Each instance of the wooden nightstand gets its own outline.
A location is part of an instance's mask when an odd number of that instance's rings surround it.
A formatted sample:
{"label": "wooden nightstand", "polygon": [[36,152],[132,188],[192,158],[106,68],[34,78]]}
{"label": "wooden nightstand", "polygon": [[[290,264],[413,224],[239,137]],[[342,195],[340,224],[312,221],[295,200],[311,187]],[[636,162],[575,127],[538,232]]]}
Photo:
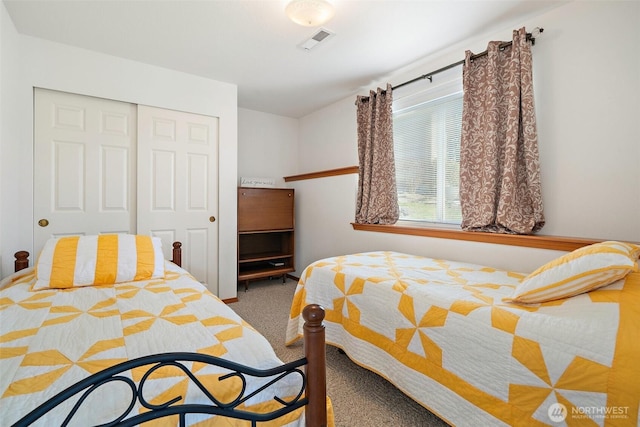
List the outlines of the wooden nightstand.
{"label": "wooden nightstand", "polygon": [[246,292],[250,280],[281,276],[284,284],[287,273],[295,271],[294,256],[294,189],[258,188],[239,187],[238,192],[238,282],[244,282]]}

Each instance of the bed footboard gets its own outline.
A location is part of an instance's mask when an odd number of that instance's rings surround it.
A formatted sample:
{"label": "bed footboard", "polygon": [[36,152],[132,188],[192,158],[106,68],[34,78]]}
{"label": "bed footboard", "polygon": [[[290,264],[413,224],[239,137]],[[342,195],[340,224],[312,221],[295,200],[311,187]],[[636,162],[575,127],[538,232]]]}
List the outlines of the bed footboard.
{"label": "bed footboard", "polygon": [[[102,385],[113,382],[120,382],[129,387],[131,394],[128,410],[106,425],[133,426],[151,420],[170,416],[179,415],[180,425],[184,427],[187,414],[211,414],[235,419],[248,420],[255,426],[257,422],[273,420],[306,405],[305,421],[307,427],[322,427],[327,425],[325,363],[324,309],[318,305],[309,305],[304,309],[305,329],[305,358],[271,369],[259,370],[224,359],[198,353],[166,353],[147,356],[127,361],[101,371],[69,387],[42,404],[13,425],[15,427],[29,426],[60,404],[76,395],[77,401],[61,425],[67,425],[88,396]],[[180,395],[160,405],[153,405],[144,400],[144,390],[147,379],[157,370],[167,366],[176,367],[185,373],[210,401],[206,404],[194,404],[178,403],[183,399]],[[215,398],[213,392],[207,389],[187,367],[183,362],[198,362],[218,366],[230,371],[219,379],[221,387],[225,387],[225,380],[242,379],[243,387],[233,401],[222,403]],[[277,395],[272,399],[279,403],[280,408],[269,413],[255,413],[239,407],[250,398],[284,378],[292,375],[301,377],[301,387],[296,397],[286,401]],[[249,377],[260,378],[273,377],[264,385],[254,390],[248,389]],[[137,384],[130,377],[122,374],[136,368],[145,367],[145,373]],[[148,411],[137,413],[133,410],[137,402]],[[305,372],[301,369],[306,366]]]}

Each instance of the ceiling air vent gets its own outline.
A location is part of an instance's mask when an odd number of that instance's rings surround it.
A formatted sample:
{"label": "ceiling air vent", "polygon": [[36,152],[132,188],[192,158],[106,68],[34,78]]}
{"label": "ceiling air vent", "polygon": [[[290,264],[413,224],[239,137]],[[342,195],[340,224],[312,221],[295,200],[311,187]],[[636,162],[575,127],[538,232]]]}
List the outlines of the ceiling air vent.
{"label": "ceiling air vent", "polygon": [[317,33],[310,38],[299,45],[299,47],[305,50],[309,51],[316,46],[322,42],[324,42],[335,34],[325,29],[320,29]]}

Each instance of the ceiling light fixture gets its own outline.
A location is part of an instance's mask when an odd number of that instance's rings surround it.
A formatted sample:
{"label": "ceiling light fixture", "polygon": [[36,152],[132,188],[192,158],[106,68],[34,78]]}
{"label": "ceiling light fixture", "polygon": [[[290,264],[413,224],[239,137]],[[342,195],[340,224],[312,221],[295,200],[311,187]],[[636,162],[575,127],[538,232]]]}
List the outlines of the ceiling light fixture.
{"label": "ceiling light fixture", "polygon": [[329,2],[325,0],[292,0],[287,5],[285,9],[285,14],[294,22],[300,25],[312,27],[321,25],[325,23],[333,17],[335,12],[333,5]]}

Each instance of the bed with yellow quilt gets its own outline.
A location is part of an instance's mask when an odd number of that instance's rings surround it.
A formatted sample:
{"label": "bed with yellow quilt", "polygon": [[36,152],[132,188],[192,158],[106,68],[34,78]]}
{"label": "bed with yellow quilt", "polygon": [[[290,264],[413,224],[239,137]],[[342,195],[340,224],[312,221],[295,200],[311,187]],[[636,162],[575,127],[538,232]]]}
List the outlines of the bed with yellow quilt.
{"label": "bed with yellow quilt", "polygon": [[[285,365],[279,360],[267,340],[183,269],[163,259],[160,240],[146,236],[102,235],[51,239],[45,246],[34,268],[19,271],[0,282],[0,425],[64,425],[65,417],[78,407],[69,425],[83,426],[122,421],[124,425],[137,425],[151,415],[172,415],[146,425],[238,426],[256,425],[255,420],[278,418],[258,425],[283,426],[321,425],[305,414],[310,382],[319,381],[310,377],[307,358]],[[80,381],[78,393],[51,409],[44,410],[40,419],[18,421],[44,402]],[[324,395],[322,411],[327,408]]]}
{"label": "bed with yellow quilt", "polygon": [[327,258],[311,264],[303,271],[293,299],[286,341],[291,344],[301,336],[301,310],[306,304],[316,303],[325,307],[326,342],[343,349],[352,360],[386,378],[406,394],[452,425],[467,426],[511,425],[518,426],[554,425],[583,426],[638,426],[640,394],[640,274],[638,270],[639,246],[619,242],[602,242],[576,250],[546,264],[529,275],[470,264],[434,259],[394,252],[370,252]]}

